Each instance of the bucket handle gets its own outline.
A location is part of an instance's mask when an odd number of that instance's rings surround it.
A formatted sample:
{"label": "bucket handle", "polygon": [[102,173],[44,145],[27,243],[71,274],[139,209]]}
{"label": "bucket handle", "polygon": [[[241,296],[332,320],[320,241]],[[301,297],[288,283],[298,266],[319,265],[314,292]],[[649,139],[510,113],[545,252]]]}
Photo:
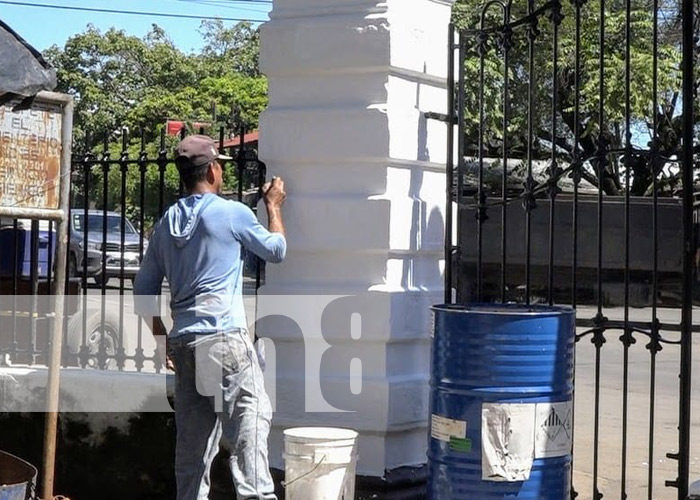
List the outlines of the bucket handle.
{"label": "bucket handle", "polygon": [[288,481],[282,481],[281,483],[284,488],[311,474],[317,470],[325,461],[328,456],[324,454],[321,460],[317,463],[315,465],[312,469],[297,477]]}
{"label": "bucket handle", "polygon": [[26,500],[34,500],[37,498],[36,491],[36,479],[34,478],[28,482],[26,492]]}

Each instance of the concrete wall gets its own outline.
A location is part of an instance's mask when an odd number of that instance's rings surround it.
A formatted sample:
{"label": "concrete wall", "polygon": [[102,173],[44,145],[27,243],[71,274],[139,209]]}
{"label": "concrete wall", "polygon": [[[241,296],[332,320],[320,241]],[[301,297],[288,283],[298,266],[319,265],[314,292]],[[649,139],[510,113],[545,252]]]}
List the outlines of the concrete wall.
{"label": "concrete wall", "polygon": [[[277,361],[277,409],[271,441],[272,465],[281,469],[282,429],[302,425],[330,425],[350,427],[361,431],[359,474],[383,478],[388,470],[425,463],[427,440],[430,305],[442,300],[446,125],[425,120],[424,111],[446,112],[447,28],[452,0],[404,0],[374,1],[276,0],[269,22],[262,27],[261,70],[269,78],[269,107],[260,122],[260,158],[266,162],[269,174],[286,178],[289,196],[285,209],[289,245],[286,263],[269,267],[263,294],[269,297],[311,297],[305,304],[289,310],[293,320],[283,319],[278,304],[286,299],[267,301],[280,318],[258,325],[258,333],[274,341]],[[351,313],[326,311],[322,327],[315,317],[326,309],[329,297],[352,296],[360,319],[358,332],[350,332]]]}
{"label": "concrete wall", "polygon": [[[654,210],[651,198],[632,198],[630,205],[630,268],[632,284],[631,301],[637,307],[650,305],[654,247],[652,223]],[[658,220],[657,239],[659,282],[668,304],[680,297],[682,258],[682,221],[680,199],[662,198],[658,200],[657,216]],[[623,197],[606,197],[603,208],[602,258],[605,302],[611,305],[622,305],[624,298],[625,240],[625,209]],[[579,304],[597,300],[598,230],[598,204],[596,196],[581,196],[578,203],[577,252],[577,284]],[[556,301],[570,302],[573,253],[573,203],[571,195],[560,195],[555,203],[553,260],[555,276]],[[519,300],[515,290],[525,284],[526,240],[526,213],[519,201],[508,205],[506,249],[507,284],[511,291],[509,300]],[[549,264],[550,200],[538,200],[536,209],[531,212],[531,284],[537,294],[547,293]],[[477,259],[477,221],[473,210],[461,206],[459,218],[459,247],[456,270],[460,300],[468,300],[474,293]],[[485,297],[500,297],[502,242],[502,214],[500,208],[491,208],[482,229],[482,272]]]}

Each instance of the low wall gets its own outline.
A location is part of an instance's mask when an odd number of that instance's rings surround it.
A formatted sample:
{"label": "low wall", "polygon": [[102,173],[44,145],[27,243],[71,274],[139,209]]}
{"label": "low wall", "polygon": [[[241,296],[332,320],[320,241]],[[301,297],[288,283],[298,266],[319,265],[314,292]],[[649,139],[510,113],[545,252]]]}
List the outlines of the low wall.
{"label": "low wall", "polygon": [[[174,377],[170,375],[77,369],[63,369],[61,375],[61,411],[59,419],[55,493],[66,496],[73,500],[171,500],[175,498],[174,458],[175,454],[175,421],[171,406]],[[0,367],[0,449],[25,459],[41,471],[45,414],[45,389],[48,375],[46,368]],[[384,478],[357,477],[356,499],[361,500],[380,500],[422,498],[426,479],[426,469],[399,468]],[[212,467],[212,488],[208,500],[230,500],[233,496],[233,483],[227,467],[229,455],[221,450]],[[281,483],[284,479],[284,471],[272,470],[279,498],[283,500],[284,493]]]}
{"label": "low wall", "polygon": [[[630,258],[631,298],[634,305],[642,307],[650,304],[654,245],[652,225],[654,209],[651,198],[632,198],[630,205]],[[623,197],[605,197],[603,207],[602,259],[605,303],[620,306],[624,297],[625,245],[625,201]],[[682,212],[681,199],[659,198],[657,212],[657,230],[658,268],[661,291],[671,303],[680,290],[682,263]],[[577,285],[579,304],[597,302],[598,229],[598,205],[596,197],[580,196],[577,208]],[[570,195],[559,195],[554,206],[554,242],[553,263],[555,296],[557,300],[569,301],[571,297],[573,250],[573,201]],[[509,300],[520,300],[526,279],[526,213],[520,201],[509,204],[506,213],[506,279],[509,290]],[[530,277],[534,295],[547,294],[549,263],[550,214],[550,200],[537,200],[537,208],[531,212],[530,255]],[[477,222],[474,210],[462,206],[459,210],[459,251],[455,264],[455,273],[460,300],[470,300],[474,293],[477,262]],[[487,300],[500,296],[502,244],[502,211],[500,207],[491,207],[487,212],[488,219],[482,224],[482,267],[483,289]]]}
{"label": "low wall", "polygon": [[[96,370],[64,369],[62,373],[61,407],[57,455],[55,492],[75,500],[171,499],[175,497],[173,464],[175,436],[174,416],[167,398],[169,384],[165,375],[110,372],[101,372]],[[45,393],[48,371],[44,368],[13,368],[0,368],[0,449],[15,454],[41,469],[43,444]]]}

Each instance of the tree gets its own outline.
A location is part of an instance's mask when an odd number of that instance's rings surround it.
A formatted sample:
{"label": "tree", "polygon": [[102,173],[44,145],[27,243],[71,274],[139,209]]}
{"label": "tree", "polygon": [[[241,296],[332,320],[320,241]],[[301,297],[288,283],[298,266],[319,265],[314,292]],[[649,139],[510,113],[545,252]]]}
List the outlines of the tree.
{"label": "tree", "polygon": [[[187,121],[228,122],[234,111],[238,112],[250,127],[255,127],[260,113],[266,105],[266,81],[257,71],[258,34],[247,22],[226,29],[221,22],[203,21],[202,32],[206,42],[201,54],[186,54],[177,49],[161,28],[156,26],[142,39],[112,28],[104,33],[90,25],[85,32],[69,38],[63,49],[53,46],[43,54],[58,70],[58,90],[73,95],[76,99],[75,122],[75,143],[89,148],[100,143],[102,137],[126,126],[133,130],[144,128],[149,131],[149,139],[155,138],[168,118]],[[215,107],[218,116],[211,116]],[[234,62],[240,57],[239,66]]]}
{"label": "tree", "polygon": [[[554,149],[561,168],[577,160],[584,161],[581,175],[595,185],[601,184],[605,194],[619,194],[625,190],[625,172],[629,169],[631,180],[630,192],[634,195],[649,194],[656,172],[660,194],[671,194],[679,182],[676,158],[680,144],[681,62],[679,5],[672,0],[659,2],[657,107],[653,110],[653,10],[647,0],[632,0],[630,31],[630,124],[632,144],[636,150],[653,149],[656,154],[633,153],[627,156],[627,164],[622,164],[623,154],[608,154],[601,179],[596,155],[603,140],[608,150],[623,150],[626,145],[626,19],[625,2],[620,0],[608,3],[605,18],[603,121],[601,127],[600,112],[599,31],[600,25],[599,0],[591,0],[581,7],[581,37],[576,38],[576,9],[572,2],[562,1],[560,15],[542,16],[535,27],[526,23],[514,29],[511,35],[503,31],[502,11],[495,6],[486,13],[486,27],[496,27],[486,40],[484,99],[484,149],[487,156],[498,157],[502,156],[503,134],[502,126],[503,112],[504,39],[509,41],[510,116],[507,133],[509,158],[523,158],[527,155],[530,63],[528,36],[535,35],[532,83],[533,121],[532,155],[535,160],[549,160]],[[479,85],[467,85],[465,103],[466,134],[464,138],[466,154],[478,154],[480,95]],[[462,29],[477,30],[482,10],[482,0],[457,0],[453,21]],[[474,32],[466,37],[465,81],[479,81],[480,62],[478,36]],[[513,2],[512,21],[527,16],[527,1]],[[553,37],[555,20],[558,24],[557,71],[553,74],[554,46]],[[576,49],[578,41],[580,56],[580,93],[576,93]],[[552,127],[552,98],[557,95],[556,128]],[[656,122],[657,138],[652,144],[654,122]],[[579,114],[574,114],[578,98]],[[579,142],[575,141],[575,132],[579,131]]]}
{"label": "tree", "polygon": [[[118,159],[122,153],[122,133],[128,138],[126,150],[130,158],[137,158],[141,151],[141,130],[145,133],[146,152],[150,158],[156,158],[160,149],[159,138],[167,120],[172,119],[188,123],[205,122],[211,125],[206,131],[217,138],[220,125],[236,131],[242,122],[249,130],[257,127],[258,117],[267,104],[267,82],[258,72],[259,33],[247,22],[228,28],[220,21],[204,21],[200,29],[205,42],[201,53],[183,53],[172,42],[162,28],[155,25],[144,38],[135,37],[113,28],[103,33],[91,25],[84,32],[69,38],[63,48],[53,46],[43,54],[57,69],[59,90],[75,97],[74,130],[74,153],[78,155],[93,154],[99,157],[107,151],[112,159]],[[140,171],[132,166],[127,173],[126,205],[121,204],[121,170],[117,164],[108,171],[108,209],[118,209],[134,218],[140,215]],[[152,222],[158,214],[160,174],[156,165],[151,165],[146,172],[146,221]],[[103,205],[103,185],[104,173],[100,167],[92,167],[90,174],[90,191],[86,197],[99,207]],[[171,204],[179,191],[179,178],[172,164],[165,171],[165,202]],[[238,183],[232,168],[225,178],[227,187],[233,189]],[[85,172],[75,172],[76,186],[83,186]],[[171,152],[178,138],[167,137],[166,149]],[[86,196],[78,190],[76,200],[83,204]]]}
{"label": "tree", "polygon": [[202,51],[203,62],[210,73],[216,76],[220,76],[233,73],[254,77],[259,76],[259,57],[260,43],[259,30],[255,29],[250,22],[241,22],[228,29],[220,19],[203,21],[200,28],[200,32],[205,40],[205,45]]}

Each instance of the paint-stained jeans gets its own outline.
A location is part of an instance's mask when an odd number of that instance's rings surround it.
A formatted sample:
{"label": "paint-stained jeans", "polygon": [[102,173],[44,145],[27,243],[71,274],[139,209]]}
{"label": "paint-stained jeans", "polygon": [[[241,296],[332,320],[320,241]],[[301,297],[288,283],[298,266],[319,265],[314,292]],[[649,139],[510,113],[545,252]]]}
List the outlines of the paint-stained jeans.
{"label": "paint-stained jeans", "polygon": [[177,485],[177,500],[207,500],[210,486],[209,472],[220,443],[231,453],[230,465],[238,500],[276,500],[273,482],[269,471],[267,443],[271,419],[271,406],[263,384],[263,377],[255,350],[246,330],[235,330],[230,332],[205,335],[187,335],[169,340],[169,352],[176,369],[175,412],[177,432],[175,470]]}

